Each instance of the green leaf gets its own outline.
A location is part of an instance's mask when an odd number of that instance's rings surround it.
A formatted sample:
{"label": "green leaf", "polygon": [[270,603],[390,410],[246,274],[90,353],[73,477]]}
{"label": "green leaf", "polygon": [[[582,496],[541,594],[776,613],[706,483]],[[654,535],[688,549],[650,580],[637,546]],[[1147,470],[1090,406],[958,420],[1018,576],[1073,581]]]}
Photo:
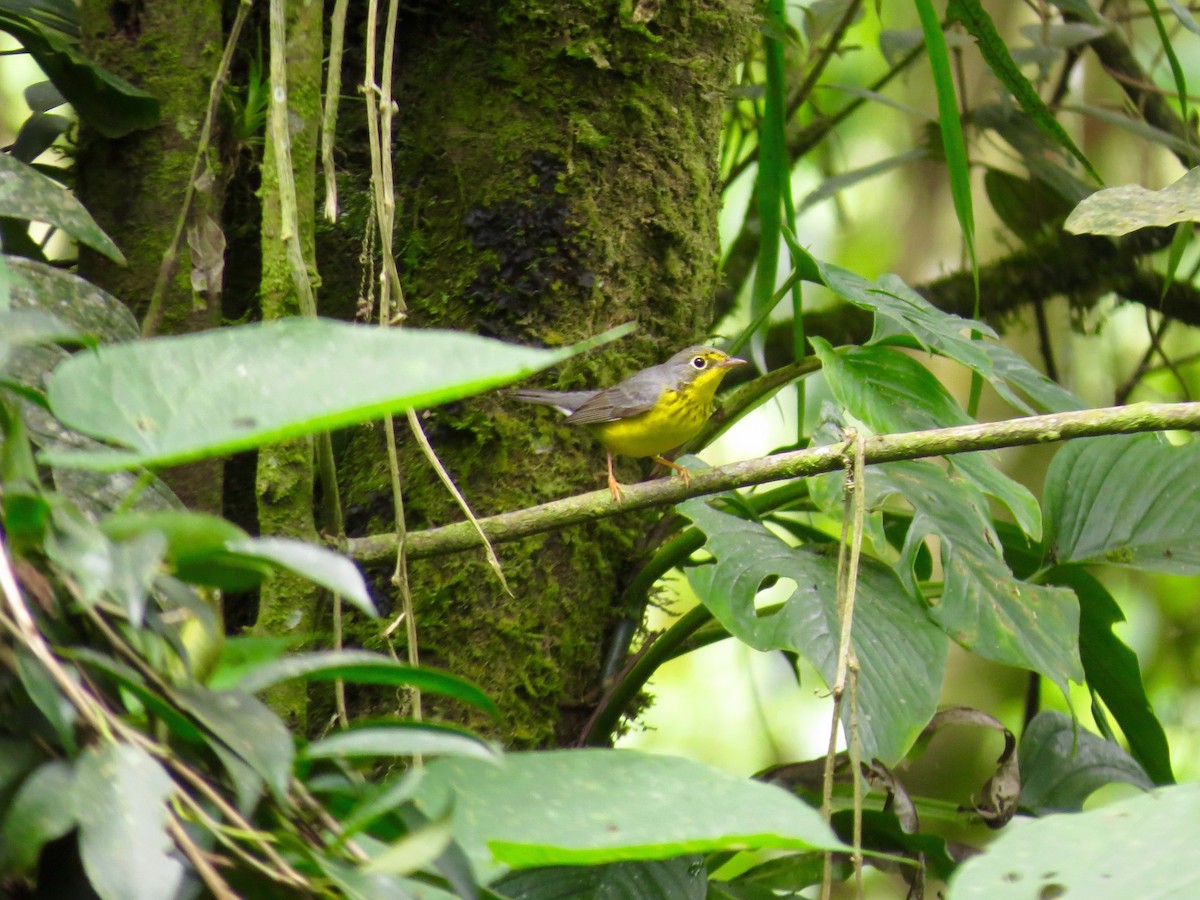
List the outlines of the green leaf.
{"label": "green leaf", "polygon": [[296,677],[308,681],[331,681],[337,679],[350,683],[400,687],[411,686],[425,692],[434,692],[460,699],[494,715],[496,711],[494,703],[479,687],[464,679],[428,668],[411,666],[374,652],[359,650],[341,650],[294,654],[253,667],[236,681],[238,690],[255,693]]}
{"label": "green leaf", "polygon": [[79,14],[77,6],[70,0],[0,0],[0,12],[17,16],[39,25],[61,32],[68,37],[77,38],[79,34]]}
{"label": "green leaf", "polygon": [[939,123],[953,201],[974,278],[976,299],[979,291],[973,208],[970,181],[970,164],[958,109],[958,100],[952,75],[945,35],[931,0],[915,0],[934,81],[939,113]]}
{"label": "green leaf", "polygon": [[84,207],[70,192],[32,167],[6,154],[0,153],[0,216],[43,222],[58,227],[75,239],[119,263],[124,263],[124,258],[117,247],[99,227]]}
{"label": "green leaf", "polygon": [[451,816],[445,814],[437,819],[428,821],[416,827],[375,855],[362,866],[363,872],[367,874],[406,875],[427,867],[445,851],[453,839]]}
{"label": "green leaf", "polygon": [[998,537],[988,517],[984,498],[970,484],[952,479],[938,466],[922,460],[886,464],[868,473],[867,480],[877,491],[897,493],[915,509],[905,542],[901,575],[911,591],[918,592],[912,567],[927,537],[935,534],[940,545],[943,574],[942,596],[930,606],[929,615],[954,639],[968,649],[994,661],[1040,672],[1066,692],[1068,681],[1082,682],[1083,671],[1078,652],[1078,600],[1070,590],[1031,584],[1014,577],[1002,557]]}
{"label": "green leaf", "polygon": [[1119,236],[1147,227],[1164,227],[1183,222],[1190,223],[1200,218],[1200,167],[1192,169],[1167,187],[1153,191],[1136,184],[1128,184],[1097,191],[1079,203],[1066,220],[1064,229],[1076,234],[1086,233]]}
{"label": "green leaf", "polygon": [[703,900],[707,895],[707,880],[703,859],[694,855],[667,860],[622,862],[591,866],[560,866],[518,871],[508,874],[493,884],[492,888],[506,898],[513,900],[562,900],[566,898],[612,898],[637,898],[641,900]]}
{"label": "green leaf", "polygon": [[68,763],[58,760],[52,760],[42,764],[21,785],[0,824],[0,872],[11,874],[24,874],[33,870],[44,845],[68,833],[76,824],[74,789],[74,772]]}
{"label": "green leaf", "polygon": [[1098,182],[1102,180],[1090,163],[1055,118],[1033,86],[1022,74],[1009,53],[1006,43],[997,31],[993,22],[978,0],[949,0],[947,7],[947,19],[961,23],[976,40],[982,54],[992,71],[1010,93],[1016,98],[1022,109],[1034,123],[1079,161],[1090,175]]}
{"label": "green leaf", "polygon": [[[974,423],[927,368],[914,359],[887,347],[873,346],[834,349],[825,340],[815,337],[810,340],[822,364],[823,374],[837,400],[854,416],[878,433],[914,431]],[[959,472],[983,491],[1007,506],[1022,529],[1036,539],[1041,536],[1041,512],[1037,501],[1028,490],[999,471],[990,461],[991,455],[984,453],[955,454],[948,460],[951,470]]]}
{"label": "green leaf", "polygon": [[286,797],[294,755],[293,738],[281,720],[264,704],[252,695],[238,691],[213,691],[197,685],[174,687],[170,693],[180,707],[199,722],[250,766],[272,789],[277,797]]}
{"label": "green leaf", "polygon": [[[836,559],[828,553],[808,547],[791,548],[760,524],[714,510],[706,500],[697,498],[678,505],[677,509],[707,535],[706,547],[717,563],[687,569],[688,579],[702,601],[729,632],[757,650],[784,649],[799,653],[812,662],[829,685],[835,680],[840,626],[836,588]],[[861,667],[858,679],[859,731],[864,759],[878,758],[890,766],[902,758],[937,708],[948,644],[889,568],[865,558],[860,566],[852,640]],[[796,589],[780,608],[769,612],[756,610],[755,595],[765,581],[779,578],[793,580]],[[843,708],[843,725],[848,728],[849,706]]]}
{"label": "green leaf", "polygon": [[251,540],[245,531],[221,517],[205,513],[176,510],[151,512],[116,513],[101,520],[100,527],[107,536],[118,542],[149,534],[159,535],[166,540],[165,561],[179,579],[189,583],[213,586],[231,591],[245,590],[257,586],[272,569],[270,564],[258,556],[251,556],[229,549],[230,545]]}
{"label": "green leaf", "polygon": [[44,758],[44,753],[35,744],[36,737],[31,736],[21,739],[0,735],[0,809],[7,806],[11,795],[20,783]]}
{"label": "green leaf", "polygon": [[819,263],[822,277],[829,288],[848,302],[875,313],[876,320],[873,341],[890,334],[901,333],[912,335],[927,352],[936,352],[990,378],[992,373],[992,364],[984,343],[970,339],[969,332],[974,331],[992,338],[996,337],[995,332],[985,324],[942,311],[934,306],[895,275],[884,275],[876,284],[852,272],[828,263]]}
{"label": "green leaf", "polygon": [[1046,541],[1048,558],[1056,563],[1107,563],[1176,574],[1200,573],[1200,484],[1195,475],[1200,465],[1200,442],[1174,447],[1156,434],[1099,437],[1072,441],[1057,452],[1048,471],[1044,490],[1048,521]]}
{"label": "green leaf", "polygon": [[29,699],[52,727],[64,750],[70,753],[76,752],[75,728],[78,716],[77,708],[69,701],[42,662],[22,648],[15,653],[16,672]]}
{"label": "green leaf", "polygon": [[1070,717],[1056,711],[1041,711],[1023,733],[1019,748],[1020,769],[1022,777],[1020,806],[1039,816],[1052,812],[1077,812],[1082,810],[1084,802],[1095,790],[1109,783],[1124,782],[1149,791],[1154,786],[1137,762],[1119,746],[1079,727]]}
{"label": "green leaf", "polygon": [[[990,382],[997,392],[1015,408],[1028,414],[1058,412],[1085,409],[1086,405],[1072,393],[1038,371],[1022,356],[999,342],[985,341],[982,345],[991,359],[994,377]],[[1029,399],[1032,405],[1022,400],[1022,394]]]}
{"label": "green leaf", "polygon": [[282,657],[298,640],[293,636],[265,637],[250,635],[234,635],[226,638],[222,646],[213,671],[207,681],[208,686],[215,690],[224,690],[240,686],[241,681],[248,672]]}
{"label": "green leaf", "polygon": [[64,116],[54,114],[35,112],[23,123],[9,153],[16,159],[23,162],[31,163],[51,146],[58,137],[67,132],[71,124],[71,120]]}
{"label": "green leaf", "polygon": [[1007,829],[985,851],[962,864],[948,886],[948,896],[958,900],[1028,900],[1032,898],[1080,897],[1089,900],[1128,900],[1132,898],[1191,898],[1200,879],[1200,858],[1194,853],[1194,838],[1200,801],[1200,783],[1161,788],[1084,813],[1055,815],[1023,824],[1021,828]]}
{"label": "green leaf", "polygon": [[276,567],[288,570],[342,597],[366,615],[375,618],[378,614],[359,569],[351,560],[327,548],[298,540],[279,537],[247,538],[226,542],[226,549],[241,556],[266,561]]}
{"label": "green leaf", "polygon": [[1071,587],[1080,600],[1080,654],[1088,687],[1097,693],[1125,736],[1131,753],[1155,784],[1174,783],[1168,738],[1147,697],[1137,656],[1113,631],[1113,626],[1126,620],[1119,606],[1102,584],[1081,566],[1057,566],[1044,576],[1046,582]]}
{"label": "green leaf", "polygon": [[[351,425],[408,408],[422,408],[463,398],[516,380],[629,330],[615,329],[592,341],[557,351],[523,347],[461,333],[413,328],[385,329],[324,320],[298,318],[212,330],[182,337],[159,338],[78,354],[55,371],[49,384],[51,409],[68,427],[130,448],[98,452],[45,451],[42,456],[51,464],[108,470],[141,465],[175,464],[253,447],[268,442]],[[339,360],[333,372],[329,360]]]}
{"label": "green leaf", "polygon": [[464,756],[478,759],[495,760],[499,758],[496,748],[469,731],[442,724],[396,721],[383,724],[359,724],[308,744],[301,753],[302,757],[310,759],[345,757],[396,757],[417,755],[434,756]]}
{"label": "green leaf", "polygon": [[1072,208],[1057,192],[1045,190],[1045,186],[1032,178],[1024,178],[1003,170],[989,166],[986,171],[984,184],[991,205],[1003,223],[1024,242],[1029,243],[1047,237],[1058,230]]}
{"label": "green leaf", "polygon": [[155,97],[88,60],[81,54],[74,39],[59,26],[44,27],[38,23],[0,7],[0,30],[9,32],[23,45],[58,90],[72,105],[82,120],[106,138],[116,139],[137,130],[151,127],[158,123],[160,116],[159,102]]}
{"label": "green leaf", "polygon": [[454,835],[484,881],[499,873],[496,864],[518,868],[557,865],[587,865],[641,859],[660,859],[724,849],[845,849],[822,821],[818,812],[781,788],[730,775],[691,760],[626,750],[588,750],[506,753],[501,765],[467,759],[439,759],[429,765],[417,799],[424,809],[442,810],[453,804]]}
{"label": "green leaf", "polygon": [[141,749],[131,745],[109,743],[85,750],[76,764],[75,801],[80,830],[79,852],[90,883],[103,900],[169,900],[174,897],[183,877],[183,866],[169,854],[173,845],[166,831],[168,811],[166,800],[176,790],[173,782],[158,762]]}

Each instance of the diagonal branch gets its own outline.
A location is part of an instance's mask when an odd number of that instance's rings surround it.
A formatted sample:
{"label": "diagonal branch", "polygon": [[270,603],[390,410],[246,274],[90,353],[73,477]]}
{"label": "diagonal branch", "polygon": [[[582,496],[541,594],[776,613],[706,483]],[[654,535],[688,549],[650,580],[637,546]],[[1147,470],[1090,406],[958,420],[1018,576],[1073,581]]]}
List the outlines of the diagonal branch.
{"label": "diagonal branch", "polygon": [[[627,487],[621,505],[613,502],[607,490],[600,490],[478,520],[480,528],[493,543],[506,542],[636,510],[675,504],[685,499],[785,479],[802,478],[838,470],[843,466],[848,449],[845,442],[743,461],[695,473],[688,483],[673,479],[662,479]],[[869,437],[864,441],[864,458],[867,465],[926,457],[1053,442],[1082,437],[1169,430],[1200,431],[1200,403],[1144,404],[1016,418],[998,422]],[[478,546],[478,533],[471,524],[462,522],[430,530],[409,533],[405,541],[408,558],[421,558],[462,551]],[[362,563],[380,563],[396,555],[397,536],[390,533],[339,541],[341,551]]]}

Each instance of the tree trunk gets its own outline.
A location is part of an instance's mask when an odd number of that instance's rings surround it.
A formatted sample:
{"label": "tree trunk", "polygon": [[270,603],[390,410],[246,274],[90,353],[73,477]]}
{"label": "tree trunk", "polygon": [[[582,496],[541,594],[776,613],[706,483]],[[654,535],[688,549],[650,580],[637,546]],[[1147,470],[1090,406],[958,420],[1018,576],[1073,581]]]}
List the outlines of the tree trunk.
{"label": "tree trunk", "polygon": [[[180,215],[209,98],[210,85],[222,54],[223,40],[220,4],[159,0],[153,3],[117,4],[102,0],[84,0],[80,10],[82,46],[87,56],[159,99],[163,119],[156,127],[109,141],[83,128],[77,168],[79,196],[100,225],[116,239],[129,264],[123,268],[95,252],[80,247],[80,274],[124,301],[141,321],[146,314],[162,260]],[[207,156],[207,175],[196,188],[187,227],[204,238],[194,244],[207,247],[206,258],[193,260],[186,238],[181,245],[178,266],[166,287],[157,333],[180,334],[216,326],[221,318],[221,286],[213,280],[197,292],[192,287],[193,262],[205,269],[205,261],[219,260],[224,247],[220,240],[224,166],[211,146]],[[165,471],[164,479],[188,506],[220,513],[222,507],[222,467],[219,460],[209,460]]]}
{"label": "tree trunk", "polygon": [[[668,4],[538,3],[453,4],[409,11],[399,25],[396,66],[396,249],[413,327],[451,327],[530,344],[562,345],[630,320],[639,324],[635,335],[538,380],[551,387],[607,385],[702,338],[711,321],[717,275],[719,183],[716,161],[722,108],[735,63],[753,26],[751,2],[692,1]],[[624,613],[615,603],[647,519],[633,516],[532,539],[500,551],[513,596],[505,595],[480,552],[411,564],[422,660],[485,685],[501,708],[500,734],[515,745],[540,746],[574,741],[598,696],[600,667],[611,630]],[[494,394],[425,412],[423,424],[439,455],[478,514],[491,514],[602,486],[604,452],[587,434],[562,427],[552,411],[528,408]],[[363,129],[348,103],[343,108],[343,219],[318,240],[325,299],[353,310],[363,278],[358,260],[368,207]],[[382,433],[376,428],[352,433],[341,468],[351,534],[392,530]],[[400,424],[406,514],[410,530],[444,524],[462,517]],[[383,640],[375,624],[363,623],[354,634],[362,644],[378,647]],[[360,80],[361,64],[348,50],[346,84]],[[623,462],[620,477],[637,481],[637,464]],[[379,711],[378,699],[360,695],[356,705]]]}

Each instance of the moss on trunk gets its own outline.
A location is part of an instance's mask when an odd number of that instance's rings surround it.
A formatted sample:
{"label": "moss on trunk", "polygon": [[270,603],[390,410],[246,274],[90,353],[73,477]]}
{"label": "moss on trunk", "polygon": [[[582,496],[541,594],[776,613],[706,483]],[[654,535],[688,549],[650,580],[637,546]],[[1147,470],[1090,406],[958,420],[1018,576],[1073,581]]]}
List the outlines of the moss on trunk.
{"label": "moss on trunk", "polygon": [[[647,19],[650,6],[604,2],[456,4],[413,12],[400,24],[397,64],[397,248],[413,325],[458,328],[524,343],[561,345],[629,320],[640,329],[618,346],[575,361],[542,382],[562,388],[607,384],[698,339],[710,325],[717,276],[719,183],[716,162],[721,110],[734,65],[752,28],[752,4],[706,0],[665,4]],[[577,735],[599,693],[599,672],[608,634],[621,613],[614,603],[645,519],[634,516],[532,539],[500,552],[516,597],[505,596],[479,553],[412,564],[422,659],[486,685],[503,710],[499,734],[522,747],[568,743]],[[587,434],[560,428],[553,412],[519,406],[496,394],[428,411],[423,420],[434,446],[478,514],[500,512],[601,485],[604,453]],[[323,234],[323,281],[341,309],[352,309],[361,277],[356,259],[366,212],[364,141],[348,134],[342,223]],[[353,532],[390,530],[390,499],[384,475],[382,434],[376,429],[351,434],[341,468]],[[416,529],[453,521],[460,515],[405,433],[401,433],[408,527]],[[355,635],[366,646],[380,645],[379,627],[365,623]],[[623,478],[637,480],[636,464],[624,462]],[[346,106],[344,128],[357,129]]]}

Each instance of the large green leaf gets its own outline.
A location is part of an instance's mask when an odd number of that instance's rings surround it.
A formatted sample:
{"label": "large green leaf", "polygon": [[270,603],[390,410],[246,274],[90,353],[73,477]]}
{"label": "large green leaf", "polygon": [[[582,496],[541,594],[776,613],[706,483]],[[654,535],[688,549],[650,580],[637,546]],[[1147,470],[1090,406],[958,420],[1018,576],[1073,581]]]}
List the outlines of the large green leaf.
{"label": "large green leaf", "polygon": [[1170,784],[1174,780],[1167,737],[1147,697],[1137,656],[1113,631],[1113,626],[1126,620],[1119,606],[1102,584],[1081,566],[1058,566],[1045,575],[1046,582],[1070,587],[1079,597],[1080,619],[1079,647],[1087,685],[1097,693],[1125,736],[1133,756],[1156,784]]}
{"label": "large green leaf", "polygon": [[105,900],[167,900],[174,897],[183,876],[183,866],[168,853],[173,846],[165,829],[168,815],[167,799],[176,787],[161,765],[141,749],[130,745],[108,743],[84,751],[76,765],[75,792],[76,810],[80,827],[79,849],[85,871],[95,891]]}
{"label": "large green leaf", "polygon": [[1020,770],[1022,777],[1020,806],[1039,815],[1055,812],[1076,812],[1082,809],[1084,801],[1097,789],[1112,782],[1124,782],[1149,791],[1153,786],[1146,773],[1119,745],[1084,730],[1069,717],[1056,711],[1043,711],[1036,716],[1023,733],[1019,747]]}
{"label": "large green leaf", "polygon": [[74,771],[68,763],[60,760],[52,760],[43,764],[24,781],[0,823],[0,873],[26,873],[33,869],[43,846],[69,832],[77,822],[74,794]]}
{"label": "large green leaf", "polygon": [[67,190],[32,167],[0,152],[0,216],[43,222],[58,227],[72,237],[117,262],[125,262],[122,254],[108,236],[103,232],[80,202]]}
{"label": "large green leaf", "polygon": [[485,881],[500,872],[498,865],[519,868],[558,865],[586,865],[640,859],[661,859],[725,849],[845,849],[813,809],[783,789],[721,772],[695,761],[628,750],[589,750],[507,753],[500,765],[471,759],[441,759],[429,764],[417,800],[432,815],[453,805],[453,834]]}
{"label": "large green leaf", "polygon": [[361,650],[341,650],[295,654],[246,667],[243,674],[233,682],[241,691],[258,692],[287,680],[299,678],[308,681],[329,681],[337,679],[350,683],[400,687],[411,686],[423,691],[438,693],[466,701],[490,713],[495,713],[494,703],[478,686],[466,680],[433,669],[411,666],[377,653]]}
{"label": "large green leaf", "polygon": [[[707,537],[706,548],[715,558],[715,564],[688,568],[688,578],[703,602],[729,632],[757,650],[787,649],[810,660],[830,685],[836,676],[840,625],[836,588],[836,559],[819,548],[789,546],[761,525],[717,510],[699,497],[677,506]],[[870,559],[861,560],[853,625],[853,643],[860,666],[858,681],[859,733],[864,759],[878,758],[889,766],[901,759],[937,709],[948,643],[890,569]],[[761,615],[755,608],[755,595],[765,581],[779,578],[793,580],[796,589],[780,608]],[[843,705],[843,726],[849,728],[849,704]]]}
{"label": "large green leaf", "polygon": [[1066,692],[1068,680],[1082,682],[1083,672],[1078,651],[1078,602],[1071,590],[1037,585],[1015,578],[1001,555],[1000,541],[988,517],[984,497],[970,484],[953,478],[937,465],[919,460],[887,464],[867,473],[867,482],[875,489],[898,494],[913,507],[914,515],[906,537],[901,574],[913,593],[918,590],[912,568],[927,536],[936,535],[940,545],[944,582],[940,598],[930,606],[929,615],[960,644],[989,659],[1042,673]]}
{"label": "large green leaf", "polygon": [[1006,830],[985,852],[964,862],[949,883],[950,900],[1029,900],[1033,898],[1080,897],[1089,900],[1129,900],[1133,898],[1193,898],[1200,889],[1200,857],[1194,851],[1195,835],[1200,822],[1200,783],[1163,788],[1083,813],[1053,815]]}
{"label": "large green leaf", "polygon": [[1200,478],[1200,442],[1173,447],[1157,434],[1109,436],[1072,441],[1057,452],[1047,474],[1044,492],[1048,519],[1046,542],[1048,559],[1054,562],[1108,563],[1177,574],[1200,573]]}
{"label": "large green leaf", "polygon": [[[871,346],[834,349],[827,341],[814,337],[811,341],[823,367],[822,372],[837,400],[854,416],[878,433],[912,431],[974,423],[927,368],[915,360],[889,347]],[[1037,501],[1026,488],[1003,474],[991,463],[989,453],[956,454],[949,459],[951,470],[957,470],[983,491],[1007,506],[1022,529],[1036,539],[1041,536],[1041,513]]]}
{"label": "large green leaf", "polygon": [[[564,359],[597,341],[560,350],[523,347],[462,333],[411,328],[385,329],[324,320],[296,318],[113,346],[77,355],[54,372],[48,389],[52,411],[70,428],[129,448],[97,452],[45,451],[43,455],[51,464],[108,470],[143,465],[174,464],[248,448],[267,442],[346,426],[404,409],[437,405],[506,384]],[[618,328],[596,340],[608,340],[624,332]]]}

